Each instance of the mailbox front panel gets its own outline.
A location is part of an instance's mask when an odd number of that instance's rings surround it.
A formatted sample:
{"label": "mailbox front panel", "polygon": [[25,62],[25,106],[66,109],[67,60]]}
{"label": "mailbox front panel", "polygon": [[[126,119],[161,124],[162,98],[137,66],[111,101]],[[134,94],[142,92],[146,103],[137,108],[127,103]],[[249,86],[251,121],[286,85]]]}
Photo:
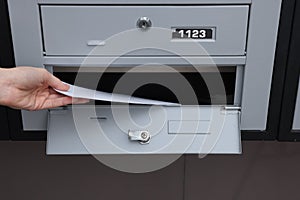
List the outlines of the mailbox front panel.
{"label": "mailbox front panel", "polygon": [[[194,153],[241,153],[241,146],[239,120],[239,111],[234,109],[227,109],[221,106],[214,106],[210,107],[200,106],[164,107],[158,106],[116,106],[95,106],[97,107],[76,106],[63,110],[54,110],[50,112],[48,126],[47,154],[150,154],[171,154]],[[148,142],[143,144],[135,137],[130,136],[129,132],[133,134],[139,134],[139,131],[146,132],[152,137]]]}
{"label": "mailbox front panel", "polygon": [[[48,56],[64,56],[69,55],[74,56],[89,55],[95,46],[103,50],[99,56],[103,56],[106,54],[112,54],[115,56],[116,51],[105,53],[108,44],[105,44],[105,40],[116,34],[133,29],[138,29],[139,18],[148,18],[152,26],[145,30],[141,29],[136,33],[136,37],[141,37],[154,42],[160,38],[151,31],[151,27],[157,27],[175,31],[176,28],[182,28],[180,33],[180,29],[172,39],[174,34],[170,32],[170,36],[164,40],[161,46],[164,49],[169,49],[175,43],[183,44],[193,42],[186,38],[180,39],[180,34],[184,31],[184,36],[195,38],[193,31],[201,31],[196,33],[197,39],[207,52],[187,52],[186,55],[208,55],[212,56],[217,55],[245,55],[246,41],[248,18],[248,6],[244,5],[234,6],[49,6],[41,6],[41,16],[43,31],[45,54]],[[142,50],[134,53],[134,55],[169,55],[170,52]],[[134,37],[129,40],[134,44]]]}

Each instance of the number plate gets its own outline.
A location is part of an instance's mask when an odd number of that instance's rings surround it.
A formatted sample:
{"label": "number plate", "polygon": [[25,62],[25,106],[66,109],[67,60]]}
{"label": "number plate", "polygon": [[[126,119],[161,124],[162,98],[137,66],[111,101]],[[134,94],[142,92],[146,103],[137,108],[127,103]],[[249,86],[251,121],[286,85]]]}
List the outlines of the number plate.
{"label": "number plate", "polygon": [[214,28],[173,28],[172,37],[174,39],[213,39],[214,32]]}

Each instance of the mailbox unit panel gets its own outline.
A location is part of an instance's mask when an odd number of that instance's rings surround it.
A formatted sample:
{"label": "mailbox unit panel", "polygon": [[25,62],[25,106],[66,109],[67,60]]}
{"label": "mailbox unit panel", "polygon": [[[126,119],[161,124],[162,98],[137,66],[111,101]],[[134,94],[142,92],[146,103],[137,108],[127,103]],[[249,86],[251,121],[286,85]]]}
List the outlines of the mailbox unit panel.
{"label": "mailbox unit panel", "polygon": [[[201,106],[165,107],[157,106],[116,106],[99,106],[93,107],[75,106],[71,109],[59,110],[54,110],[49,113],[47,149],[47,154],[154,154],[211,153],[229,153],[233,154],[241,153],[241,146],[239,120],[239,111],[235,110],[227,109],[221,106],[215,106],[211,107]],[[129,137],[129,131],[147,131],[151,136],[148,144],[141,144],[139,141]]]}
{"label": "mailbox unit panel", "polygon": [[[214,63],[219,68],[235,69],[231,73],[235,73],[225,85],[234,87],[229,92],[230,103],[191,105],[193,109],[206,113],[208,117],[217,110],[216,116],[223,116],[225,120],[218,139],[210,153],[240,153],[240,130],[266,130],[270,92],[281,0],[210,0],[194,0],[187,2],[175,0],[158,1],[138,0],[128,1],[118,0],[114,1],[98,0],[83,1],[77,0],[68,1],[50,0],[29,0],[25,2],[18,0],[9,0],[9,6],[16,65],[27,65],[46,68],[53,73],[59,72],[67,74],[73,68],[78,68],[95,47],[99,50],[92,53],[92,65],[84,65],[85,69],[90,67],[94,70],[103,70],[111,58],[122,56],[110,69],[116,72],[118,67],[125,68],[142,64],[142,68],[146,65],[157,63],[174,67],[183,67],[186,71],[193,70],[191,63],[183,62],[181,56],[190,58],[196,66],[204,70],[213,71]],[[103,113],[108,116],[100,116],[99,120],[81,119],[86,122],[85,128],[86,135],[90,143],[101,144],[102,149],[93,149],[89,152],[78,136],[74,112],[71,108],[38,111],[36,112],[22,111],[23,131],[48,131],[48,140],[47,153],[52,154],[68,154],[73,153],[84,154],[88,152],[104,154],[133,153],[153,153],[160,145],[170,143],[173,138],[180,138],[182,143],[186,138],[195,136],[195,140],[187,150],[182,150],[180,142],[172,149],[162,151],[157,153],[202,153],[199,149],[203,143],[213,136],[208,130],[209,124],[218,124],[219,121],[208,118],[203,120],[196,116],[188,116],[182,119],[173,113],[180,108],[170,107],[165,108],[168,117],[151,123],[151,127],[163,123],[161,131],[145,130],[156,134],[148,145],[142,145],[137,142],[128,139],[129,135],[128,129],[134,131],[141,131],[138,127],[125,123],[126,117],[120,120],[123,124],[119,126],[110,116],[111,110],[109,106],[102,107],[97,105],[96,110],[99,114]],[[124,56],[119,50],[123,43],[119,43],[119,48],[110,48],[110,37],[124,33],[129,30],[135,30],[134,36],[125,39],[127,44],[139,43],[140,49],[129,53]],[[211,30],[209,36],[192,40],[187,38],[179,38],[173,35],[183,29]],[[101,123],[110,139],[105,144],[104,140],[94,140],[94,135],[100,134],[97,129],[91,128],[94,123]],[[148,118],[148,113],[134,108],[131,114],[143,124]],[[138,25],[138,20],[145,17],[151,21],[151,27],[146,29],[142,28]],[[153,49],[145,45],[157,42],[156,38],[161,39],[160,45],[161,49]],[[124,151],[112,149],[109,142],[110,140],[120,144]],[[205,52],[187,48],[191,43],[202,46]],[[166,35],[160,36],[155,28],[161,28],[170,32]],[[82,107],[82,114],[87,114],[91,104],[86,107]],[[181,110],[189,112],[186,107],[182,106]],[[223,110],[224,106],[229,107],[229,112]],[[200,124],[195,129],[195,133],[191,127]],[[173,56],[173,50],[180,53]],[[152,119],[160,119],[160,115]],[[120,127],[127,129],[121,131]],[[86,115],[86,117],[98,117]]]}
{"label": "mailbox unit panel", "polygon": [[[137,28],[137,21],[142,17],[148,17],[151,21],[152,27],[164,28],[169,30],[173,28],[188,28],[195,29],[207,28],[212,30],[211,39],[197,39],[207,52],[188,52],[187,55],[228,55],[245,55],[246,42],[248,18],[248,5],[241,5],[239,6],[41,6],[41,17],[43,30],[45,54],[48,56],[75,56],[88,55],[95,47],[96,42],[100,43],[99,47],[105,52],[106,47],[105,40],[117,34]],[[168,41],[162,41],[165,43],[161,47],[164,49],[170,49],[171,43],[180,42],[181,44],[193,42],[189,39],[173,39],[171,33]],[[156,40],[159,38],[150,29],[139,31],[138,36],[143,37],[147,40]],[[134,55],[169,55],[170,52],[142,50],[134,53]],[[105,56],[102,50],[100,56]],[[135,43],[133,37],[131,43]],[[115,56],[115,52],[109,52]]]}

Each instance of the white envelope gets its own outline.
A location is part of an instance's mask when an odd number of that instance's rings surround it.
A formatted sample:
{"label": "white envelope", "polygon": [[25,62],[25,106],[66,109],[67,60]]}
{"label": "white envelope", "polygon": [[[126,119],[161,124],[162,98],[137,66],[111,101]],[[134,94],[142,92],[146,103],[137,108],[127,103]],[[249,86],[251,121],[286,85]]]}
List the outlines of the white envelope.
{"label": "white envelope", "polygon": [[66,84],[70,86],[70,89],[67,91],[63,91],[55,89],[55,91],[56,91],[67,96],[78,98],[82,98],[89,99],[114,102],[127,103],[138,104],[151,105],[172,106],[180,106],[180,104],[167,102],[148,99],[133,97],[129,95],[117,94],[99,91],[89,89],[72,85],[65,83]]}

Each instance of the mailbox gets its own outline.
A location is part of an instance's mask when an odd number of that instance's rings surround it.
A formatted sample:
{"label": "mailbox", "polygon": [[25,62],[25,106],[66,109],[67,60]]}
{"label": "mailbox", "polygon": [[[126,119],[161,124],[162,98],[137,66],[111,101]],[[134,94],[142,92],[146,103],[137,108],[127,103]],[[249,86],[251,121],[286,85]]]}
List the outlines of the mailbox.
{"label": "mailbox", "polygon": [[121,93],[144,98],[180,103],[180,106],[163,106],[116,104],[99,101],[94,101],[85,105],[75,105],[40,111],[22,111],[23,129],[28,131],[47,130],[47,154],[157,154],[208,153],[241,153],[241,130],[265,130],[266,126],[275,49],[281,2],[280,0],[192,0],[185,2],[177,0],[134,0],[130,1],[116,0],[71,0],[67,1],[61,0],[10,0],[9,5],[10,20],[16,64],[45,68],[65,82],[96,90]]}

